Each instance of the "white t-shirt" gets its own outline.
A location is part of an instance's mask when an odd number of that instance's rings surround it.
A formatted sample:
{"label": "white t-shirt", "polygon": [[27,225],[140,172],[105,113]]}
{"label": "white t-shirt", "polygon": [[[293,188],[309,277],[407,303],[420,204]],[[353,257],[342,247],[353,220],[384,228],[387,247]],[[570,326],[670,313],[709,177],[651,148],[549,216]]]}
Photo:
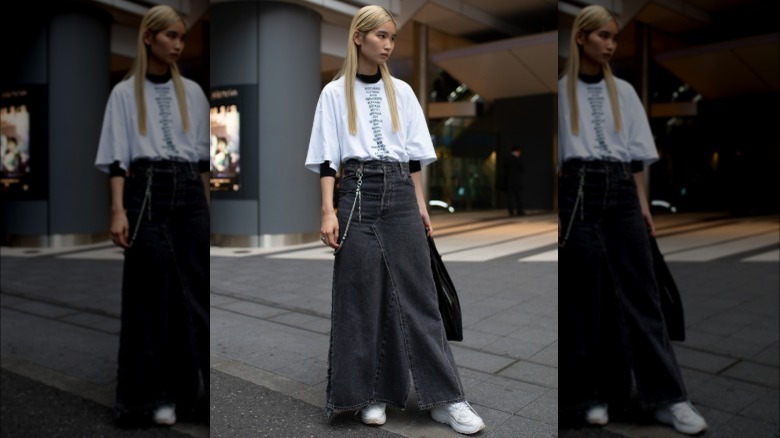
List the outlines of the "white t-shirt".
{"label": "white t-shirt", "polygon": [[365,83],[356,78],[355,83],[355,97],[357,112],[357,135],[350,135],[348,125],[348,114],[344,89],[344,77],[329,83],[323,88],[316,109],[305,167],[319,174],[321,162],[330,161],[330,167],[337,171],[341,163],[353,158],[361,161],[374,160],[388,160],[401,162],[420,161],[421,167],[436,161],[436,155],[422,109],[411,87],[403,81],[393,78],[395,89],[400,129],[393,133],[391,117],[383,80],[373,83]]}
{"label": "white t-shirt", "polygon": [[628,82],[615,77],[622,120],[621,132],[616,132],[613,115],[605,80],[601,80],[597,83],[587,83],[578,78],[577,85],[577,92],[579,107],[579,135],[571,135],[570,114],[567,89],[567,77],[565,76],[559,80],[558,107],[559,138],[558,145],[558,169],[567,160],[575,158],[586,160],[607,160],[623,162],[642,161],[646,166],[658,160],[658,155],[654,140],[644,108],[634,88]]}
{"label": "white t-shirt", "polygon": [[147,134],[142,136],[138,131],[136,99],[134,93],[134,79],[132,77],[117,84],[112,90],[106,107],[95,165],[99,170],[108,173],[110,164],[118,160],[122,169],[128,170],[132,161],[142,158],[154,160],[164,159],[191,162],[209,160],[209,103],[198,83],[182,77],[186,95],[190,124],[189,130],[184,133],[176,95],[172,78],[164,83],[154,83],[146,78],[144,86],[145,99],[147,110]]}

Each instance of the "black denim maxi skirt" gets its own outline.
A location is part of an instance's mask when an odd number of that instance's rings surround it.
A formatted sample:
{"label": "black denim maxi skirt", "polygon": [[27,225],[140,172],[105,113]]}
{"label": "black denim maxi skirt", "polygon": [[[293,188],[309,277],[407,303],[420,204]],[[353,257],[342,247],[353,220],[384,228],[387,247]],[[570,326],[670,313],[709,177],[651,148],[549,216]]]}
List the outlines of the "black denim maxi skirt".
{"label": "black denim maxi skirt", "polygon": [[[385,403],[405,409],[411,382],[415,385],[419,408],[428,409],[444,403],[462,401],[464,396],[457,368],[448,344],[438,308],[436,291],[432,274],[425,229],[420,217],[414,186],[407,163],[391,161],[375,161],[359,162],[352,160],[345,163],[339,190],[338,215],[340,233],[346,233],[346,237],[335,258],[333,281],[332,316],[326,408],[325,413],[329,416],[337,412],[358,410],[372,403]],[[356,202],[359,182],[360,196]]]}
{"label": "black denim maxi skirt", "polygon": [[[687,398],[682,378],[663,318],[653,264],[649,235],[641,210],[636,186],[629,162],[566,161],[563,169],[559,195],[560,215],[559,269],[561,273],[559,285],[559,398],[562,414],[576,415],[594,404],[611,403],[610,407],[628,406],[636,402],[641,408],[652,409]],[[632,387],[636,389],[637,399],[631,400]]]}
{"label": "black denim maxi skirt", "polygon": [[124,198],[130,229],[131,247],[125,251],[122,288],[121,328],[118,361],[116,404],[116,417],[120,424],[132,425],[149,421],[152,411],[161,404],[176,403],[179,418],[192,414],[208,417],[209,353],[209,213],[202,180],[196,163],[145,160],[133,162],[125,187]]}

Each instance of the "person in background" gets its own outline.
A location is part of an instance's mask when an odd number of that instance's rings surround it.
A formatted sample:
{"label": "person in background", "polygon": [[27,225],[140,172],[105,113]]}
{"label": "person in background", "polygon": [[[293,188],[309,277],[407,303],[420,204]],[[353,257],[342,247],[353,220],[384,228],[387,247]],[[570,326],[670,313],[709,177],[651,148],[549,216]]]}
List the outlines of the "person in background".
{"label": "person in background", "polygon": [[208,419],[209,385],[209,173],[209,104],[203,91],[195,82],[181,76],[176,63],[184,48],[187,29],[183,18],[170,6],[160,5],[148,10],[141,22],[137,44],[137,54],[131,71],[112,90],[106,107],[95,166],[109,175],[111,194],[111,237],[114,243],[125,250],[122,286],[121,328],[119,345],[115,415],[120,426],[173,425],[179,415],[191,416],[196,421]]}
{"label": "person in background", "polygon": [[560,172],[559,267],[560,353],[560,377],[559,388],[561,413],[574,416],[591,425],[608,424],[610,411],[620,411],[630,399],[634,389],[639,407],[683,434],[698,434],[707,428],[707,423],[689,402],[682,376],[664,323],[653,265],[650,239],[655,230],[644,186],[644,168],[657,160],[658,156],[646,114],[637,94],[629,83],[614,76],[608,62],[616,50],[619,28],[616,20],[603,6],[586,6],[576,17],[571,34],[570,56],[559,84],[559,168]]}
{"label": "person in background", "polygon": [[503,165],[506,179],[507,199],[507,207],[510,216],[520,216],[525,215],[523,199],[523,174],[525,170],[521,147],[515,145],[510,154],[506,157]]}

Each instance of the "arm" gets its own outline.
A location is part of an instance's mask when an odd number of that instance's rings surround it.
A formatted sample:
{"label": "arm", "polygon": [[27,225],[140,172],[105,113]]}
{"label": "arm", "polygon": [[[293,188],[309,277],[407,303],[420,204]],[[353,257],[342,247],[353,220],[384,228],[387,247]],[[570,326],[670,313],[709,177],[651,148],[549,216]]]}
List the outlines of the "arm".
{"label": "arm", "polygon": [[333,204],[333,199],[335,183],[335,177],[331,176],[321,176],[320,180],[322,200],[321,203],[321,228],[320,232],[321,236],[325,237],[324,243],[334,249],[338,249],[339,227],[338,221]]}
{"label": "arm", "polygon": [[641,207],[642,215],[647,225],[649,233],[653,236],[655,236],[655,229],[653,219],[651,214],[647,195],[645,185],[644,170],[633,173],[636,184],[638,195]]}
{"label": "arm", "polygon": [[423,193],[422,186],[422,181],[421,172],[414,172],[411,174],[415,187],[416,196],[421,218],[426,230],[429,237],[433,237],[433,230]]}
{"label": "arm", "polygon": [[210,208],[210,172],[201,172],[201,177],[204,187],[205,195],[207,202]]}
{"label": "arm", "polygon": [[120,247],[125,248],[129,247],[128,239],[129,233],[129,226],[126,212],[123,201],[123,195],[125,182],[125,178],[121,176],[113,176],[110,178],[111,200],[111,224],[110,231],[113,241]]}

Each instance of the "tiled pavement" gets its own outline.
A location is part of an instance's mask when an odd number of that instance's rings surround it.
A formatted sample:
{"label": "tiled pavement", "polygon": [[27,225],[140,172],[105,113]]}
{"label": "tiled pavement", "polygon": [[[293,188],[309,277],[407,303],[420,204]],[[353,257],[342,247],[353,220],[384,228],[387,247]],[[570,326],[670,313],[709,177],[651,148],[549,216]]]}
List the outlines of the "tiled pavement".
{"label": "tiled pavement", "polygon": [[[324,396],[329,323],[332,256],[315,244],[273,250],[212,248],[211,267],[212,309],[212,436],[458,436],[414,408],[414,399],[406,412],[391,410],[385,427],[367,429],[351,416],[342,416],[329,426],[320,414]],[[679,436],[669,428],[652,425],[615,422],[603,429],[557,429],[557,253],[554,242],[555,216],[542,214],[511,220],[498,211],[479,214],[436,215],[437,242],[460,293],[464,311],[465,341],[452,344],[469,399],[489,425],[481,437],[597,436],[656,437]],[[778,217],[732,218],[716,214],[658,216],[660,243],[681,290],[685,306],[688,340],[675,346],[693,400],[712,425],[706,436],[778,437],[779,320],[778,315]],[[105,244],[61,251],[2,248],[2,370],[52,386],[109,407],[113,391],[118,320],[121,253]],[[182,424],[171,430],[197,436],[209,435],[205,426]],[[289,419],[266,418],[274,416],[289,412]],[[9,397],[3,394],[4,413]]]}

